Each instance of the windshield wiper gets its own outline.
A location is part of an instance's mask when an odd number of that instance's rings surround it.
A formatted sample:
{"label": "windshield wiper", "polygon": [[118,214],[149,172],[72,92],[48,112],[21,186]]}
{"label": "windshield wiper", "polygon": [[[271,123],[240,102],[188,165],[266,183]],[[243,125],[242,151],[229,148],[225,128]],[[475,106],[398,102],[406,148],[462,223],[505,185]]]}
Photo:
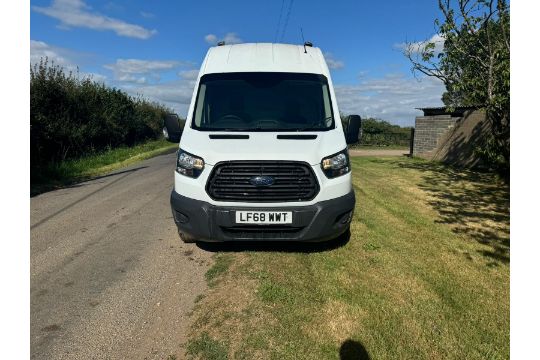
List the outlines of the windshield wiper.
{"label": "windshield wiper", "polygon": [[[319,130],[323,128],[319,127],[314,127],[321,123],[321,121],[319,120],[315,120],[317,121],[312,122],[309,126],[294,130],[299,132],[303,131],[314,130]],[[330,116],[323,119],[323,122],[326,122],[326,120],[331,119],[334,117]]]}
{"label": "windshield wiper", "polygon": [[246,132],[254,130],[254,128],[206,128],[205,131],[224,131],[235,132],[242,131]]}
{"label": "windshield wiper", "polygon": [[218,131],[241,132],[249,132],[253,131],[260,132],[299,132],[313,130],[313,131],[327,129],[318,125],[322,124],[320,123],[325,123],[329,119],[334,119],[330,116],[322,120],[318,120],[313,122],[307,126],[300,128],[293,128],[295,127],[287,128],[281,128],[263,127],[259,125],[249,128],[207,128],[201,129],[207,131]]}

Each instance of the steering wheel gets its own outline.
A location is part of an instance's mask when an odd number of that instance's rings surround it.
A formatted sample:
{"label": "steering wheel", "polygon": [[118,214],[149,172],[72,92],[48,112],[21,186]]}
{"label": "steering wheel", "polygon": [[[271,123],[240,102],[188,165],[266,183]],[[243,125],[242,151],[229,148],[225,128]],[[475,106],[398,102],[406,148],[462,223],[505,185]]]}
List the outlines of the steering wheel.
{"label": "steering wheel", "polygon": [[258,126],[265,127],[273,127],[271,126],[278,127],[281,123],[281,122],[277,120],[273,119],[260,119],[257,124]]}
{"label": "steering wheel", "polygon": [[219,118],[213,122],[211,123],[212,127],[227,127],[244,126],[245,122],[243,119],[236,115],[232,114],[228,114]]}
{"label": "steering wheel", "polygon": [[228,120],[245,121],[242,118],[234,114],[228,114],[219,118],[216,122],[224,121]]}

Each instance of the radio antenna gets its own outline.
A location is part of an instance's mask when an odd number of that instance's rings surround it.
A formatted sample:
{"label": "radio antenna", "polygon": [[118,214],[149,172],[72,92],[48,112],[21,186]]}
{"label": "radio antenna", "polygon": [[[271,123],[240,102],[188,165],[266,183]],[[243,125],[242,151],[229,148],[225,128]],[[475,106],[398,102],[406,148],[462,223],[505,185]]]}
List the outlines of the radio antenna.
{"label": "radio antenna", "polygon": [[300,28],[301,32],[302,40],[304,48],[304,53],[307,53],[306,47],[306,43],[304,38],[303,31],[302,27]]}

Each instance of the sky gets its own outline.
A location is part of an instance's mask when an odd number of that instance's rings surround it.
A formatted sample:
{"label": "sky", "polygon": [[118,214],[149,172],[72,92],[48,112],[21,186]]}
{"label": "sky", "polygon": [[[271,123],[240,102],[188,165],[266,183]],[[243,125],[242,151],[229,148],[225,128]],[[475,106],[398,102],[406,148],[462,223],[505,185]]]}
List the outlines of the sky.
{"label": "sky", "polygon": [[79,76],[90,76],[95,80],[121,89],[134,96],[139,95],[169,106],[182,117],[186,116],[198,70],[209,47],[222,40],[229,44],[247,42],[274,42],[302,44],[301,28],[305,38],[323,51],[330,69],[339,108],[342,113],[379,118],[395,124],[410,126],[414,124],[414,117],[421,114],[417,107],[440,106],[444,86],[439,80],[412,74],[410,63],[402,53],[404,42],[420,42],[437,38],[434,20],[438,15],[437,1],[433,0],[402,1],[397,0],[375,1],[341,0],[332,1],[292,0],[255,1],[251,0],[205,1],[114,0],[110,1],[58,0],[31,0],[31,24],[30,61],[35,64],[44,56],[69,70],[79,70]]}

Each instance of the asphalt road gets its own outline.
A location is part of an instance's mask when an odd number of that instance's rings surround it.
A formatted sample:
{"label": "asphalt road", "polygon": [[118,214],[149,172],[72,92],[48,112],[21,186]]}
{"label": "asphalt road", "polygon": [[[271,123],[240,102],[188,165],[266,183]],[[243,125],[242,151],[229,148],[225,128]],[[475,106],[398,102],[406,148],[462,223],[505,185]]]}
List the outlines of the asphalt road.
{"label": "asphalt road", "polygon": [[197,295],[205,291],[204,274],[209,267],[211,254],[192,244],[183,244],[179,238],[170,212],[169,197],[172,188],[175,154],[169,154],[150,159],[112,174],[67,188],[50,192],[31,198],[31,359],[162,359],[172,355],[182,358],[183,350],[180,345],[185,341],[189,315]]}

